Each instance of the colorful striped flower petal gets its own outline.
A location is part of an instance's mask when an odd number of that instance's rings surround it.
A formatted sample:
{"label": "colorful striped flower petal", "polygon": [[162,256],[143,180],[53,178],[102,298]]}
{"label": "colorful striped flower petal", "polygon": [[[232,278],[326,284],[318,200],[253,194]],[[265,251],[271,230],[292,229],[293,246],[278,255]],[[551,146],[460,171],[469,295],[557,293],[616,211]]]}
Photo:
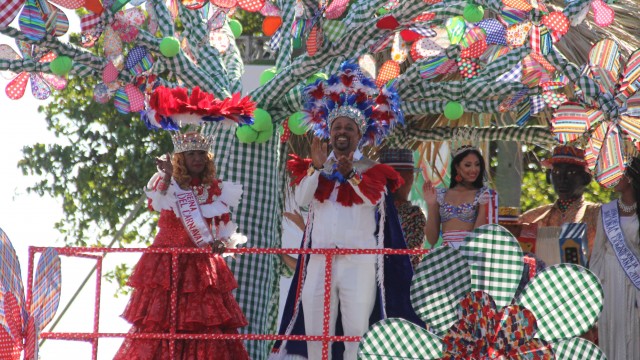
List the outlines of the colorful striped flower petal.
{"label": "colorful striped flower petal", "polygon": [[130,112],[130,108],[129,99],[124,89],[120,88],[115,92],[114,99],[114,105],[117,111],[123,114],[127,114]]}
{"label": "colorful striped flower petal", "polygon": [[619,49],[619,45],[614,41],[610,39],[604,39],[595,44],[589,52],[588,63],[592,76],[601,86],[603,91],[605,91],[612,95],[615,93],[617,84],[621,70],[621,62]]}
{"label": "colorful striped flower petal", "polygon": [[22,322],[26,324],[27,318],[27,313],[25,307],[24,290],[22,282],[20,264],[15,250],[11,242],[5,232],[0,227],[0,283],[5,293],[9,293],[14,294],[16,300],[19,308],[22,309]]}
{"label": "colorful striped flower petal", "polygon": [[611,123],[608,128],[603,145],[599,152],[595,170],[595,180],[601,185],[607,188],[611,188],[617,184],[624,174],[625,168],[625,162],[623,150],[623,141],[618,124]]}
{"label": "colorful striped flower petal", "polygon": [[534,277],[526,287],[518,303],[531,311],[536,316],[538,328],[537,337],[546,341],[551,342],[580,335],[590,329],[597,319],[602,308],[603,298],[602,288],[596,276],[587,269],[575,264],[559,264],[548,268]]}
{"label": "colorful striped flower petal", "polygon": [[466,261],[460,252],[450,247],[440,247],[427,253],[415,271],[410,291],[412,304],[416,314],[438,334],[444,334],[457,320],[455,309],[460,299],[471,291],[471,280],[470,269]]}
{"label": "colorful striped flower petal", "polygon": [[52,248],[46,248],[40,257],[37,267],[34,279],[33,300],[31,307],[31,312],[35,319],[38,326],[38,332],[42,331],[49,322],[54,317],[59,304],[61,287],[61,262],[58,254],[56,250]]}
{"label": "colorful striped flower petal", "polygon": [[624,69],[622,79],[620,85],[619,93],[623,94],[627,98],[632,97],[640,88],[640,49],[632,53],[627,62]]}
{"label": "colorful striped flower petal", "polygon": [[363,337],[360,343],[358,351],[358,359],[380,359],[384,358],[403,359],[438,359],[442,357],[442,345],[438,337],[434,335],[414,324],[403,319],[393,318],[389,318],[380,321],[374,324]]}
{"label": "colorful striped flower petal", "polygon": [[69,22],[68,18],[65,13],[58,8],[50,4],[51,12],[56,14],[56,19],[52,20],[54,23],[52,30],[53,35],[57,37],[61,36],[67,33],[69,26]]}
{"label": "colorful striped flower petal", "polygon": [[46,34],[45,19],[44,15],[37,4],[36,0],[27,0],[19,17],[19,28],[29,39],[38,41],[44,38]]}

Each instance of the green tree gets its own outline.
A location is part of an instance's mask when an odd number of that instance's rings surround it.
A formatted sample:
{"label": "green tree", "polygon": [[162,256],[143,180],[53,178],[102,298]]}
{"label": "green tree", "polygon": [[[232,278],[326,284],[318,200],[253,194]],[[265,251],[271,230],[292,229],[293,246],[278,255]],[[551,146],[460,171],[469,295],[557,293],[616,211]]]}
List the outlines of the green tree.
{"label": "green tree", "polygon": [[[85,100],[91,97],[95,82],[93,78],[72,77],[65,89],[52,95],[53,100],[38,110],[43,113],[48,129],[61,141],[51,144],[34,144],[23,148],[24,157],[18,164],[25,175],[37,175],[41,179],[27,189],[41,195],[45,194],[63,200],[63,218],[56,223],[56,229],[61,232],[65,244],[75,246],[103,246],[111,241],[118,227],[142,196],[144,186],[155,168],[154,157],[171,149],[170,136],[164,132],[150,132],[137,116],[121,114],[112,106]],[[145,211],[135,219],[135,224],[117,240],[119,244],[148,243],[153,225],[150,213]]]}

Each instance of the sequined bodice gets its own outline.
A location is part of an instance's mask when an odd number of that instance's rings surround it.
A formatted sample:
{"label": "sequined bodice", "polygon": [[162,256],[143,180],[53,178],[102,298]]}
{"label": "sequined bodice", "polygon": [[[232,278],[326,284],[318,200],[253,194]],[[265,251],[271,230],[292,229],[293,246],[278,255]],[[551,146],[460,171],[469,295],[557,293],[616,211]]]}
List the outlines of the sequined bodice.
{"label": "sequined bodice", "polygon": [[444,223],[455,218],[461,221],[469,223],[473,223],[476,221],[478,210],[478,199],[484,188],[478,190],[472,203],[465,203],[455,206],[445,202],[444,198],[447,190],[441,188],[437,190],[437,197],[439,205],[439,210],[441,223]]}

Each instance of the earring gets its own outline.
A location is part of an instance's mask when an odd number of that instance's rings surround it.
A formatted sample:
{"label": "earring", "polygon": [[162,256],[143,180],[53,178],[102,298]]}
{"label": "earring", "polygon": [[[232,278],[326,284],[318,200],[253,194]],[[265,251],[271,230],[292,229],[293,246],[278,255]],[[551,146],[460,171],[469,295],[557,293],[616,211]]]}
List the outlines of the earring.
{"label": "earring", "polygon": [[462,180],[462,179],[461,175],[457,174],[455,177],[456,182],[461,182]]}

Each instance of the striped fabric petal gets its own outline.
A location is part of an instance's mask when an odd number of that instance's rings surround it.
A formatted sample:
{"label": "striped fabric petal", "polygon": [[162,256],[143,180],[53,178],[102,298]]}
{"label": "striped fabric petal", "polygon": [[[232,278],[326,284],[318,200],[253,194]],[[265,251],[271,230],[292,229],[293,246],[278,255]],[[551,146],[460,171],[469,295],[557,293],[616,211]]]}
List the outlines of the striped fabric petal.
{"label": "striped fabric petal", "polygon": [[637,92],[640,87],[640,49],[634,52],[629,58],[625,66],[622,79],[620,83],[620,87],[619,92],[623,94],[627,98],[631,97]]}
{"label": "striped fabric petal", "polygon": [[609,188],[616,185],[620,179],[624,175],[625,167],[625,163],[623,149],[622,145],[623,141],[618,124],[610,124],[608,128],[604,143],[599,153],[595,170],[595,180],[604,187]]}
{"label": "striped fabric petal", "polygon": [[619,46],[616,42],[610,39],[606,39],[600,41],[593,46],[589,53],[588,60],[588,64],[590,68],[590,72],[595,80],[601,85],[603,91],[605,91],[611,95],[615,93],[617,83],[621,69]]}
{"label": "striped fabric petal", "polygon": [[52,248],[47,248],[42,254],[38,263],[34,279],[33,302],[31,306],[31,311],[38,325],[38,332],[43,330],[44,328],[54,316],[59,304],[61,288],[61,264],[60,259],[56,250]]}

